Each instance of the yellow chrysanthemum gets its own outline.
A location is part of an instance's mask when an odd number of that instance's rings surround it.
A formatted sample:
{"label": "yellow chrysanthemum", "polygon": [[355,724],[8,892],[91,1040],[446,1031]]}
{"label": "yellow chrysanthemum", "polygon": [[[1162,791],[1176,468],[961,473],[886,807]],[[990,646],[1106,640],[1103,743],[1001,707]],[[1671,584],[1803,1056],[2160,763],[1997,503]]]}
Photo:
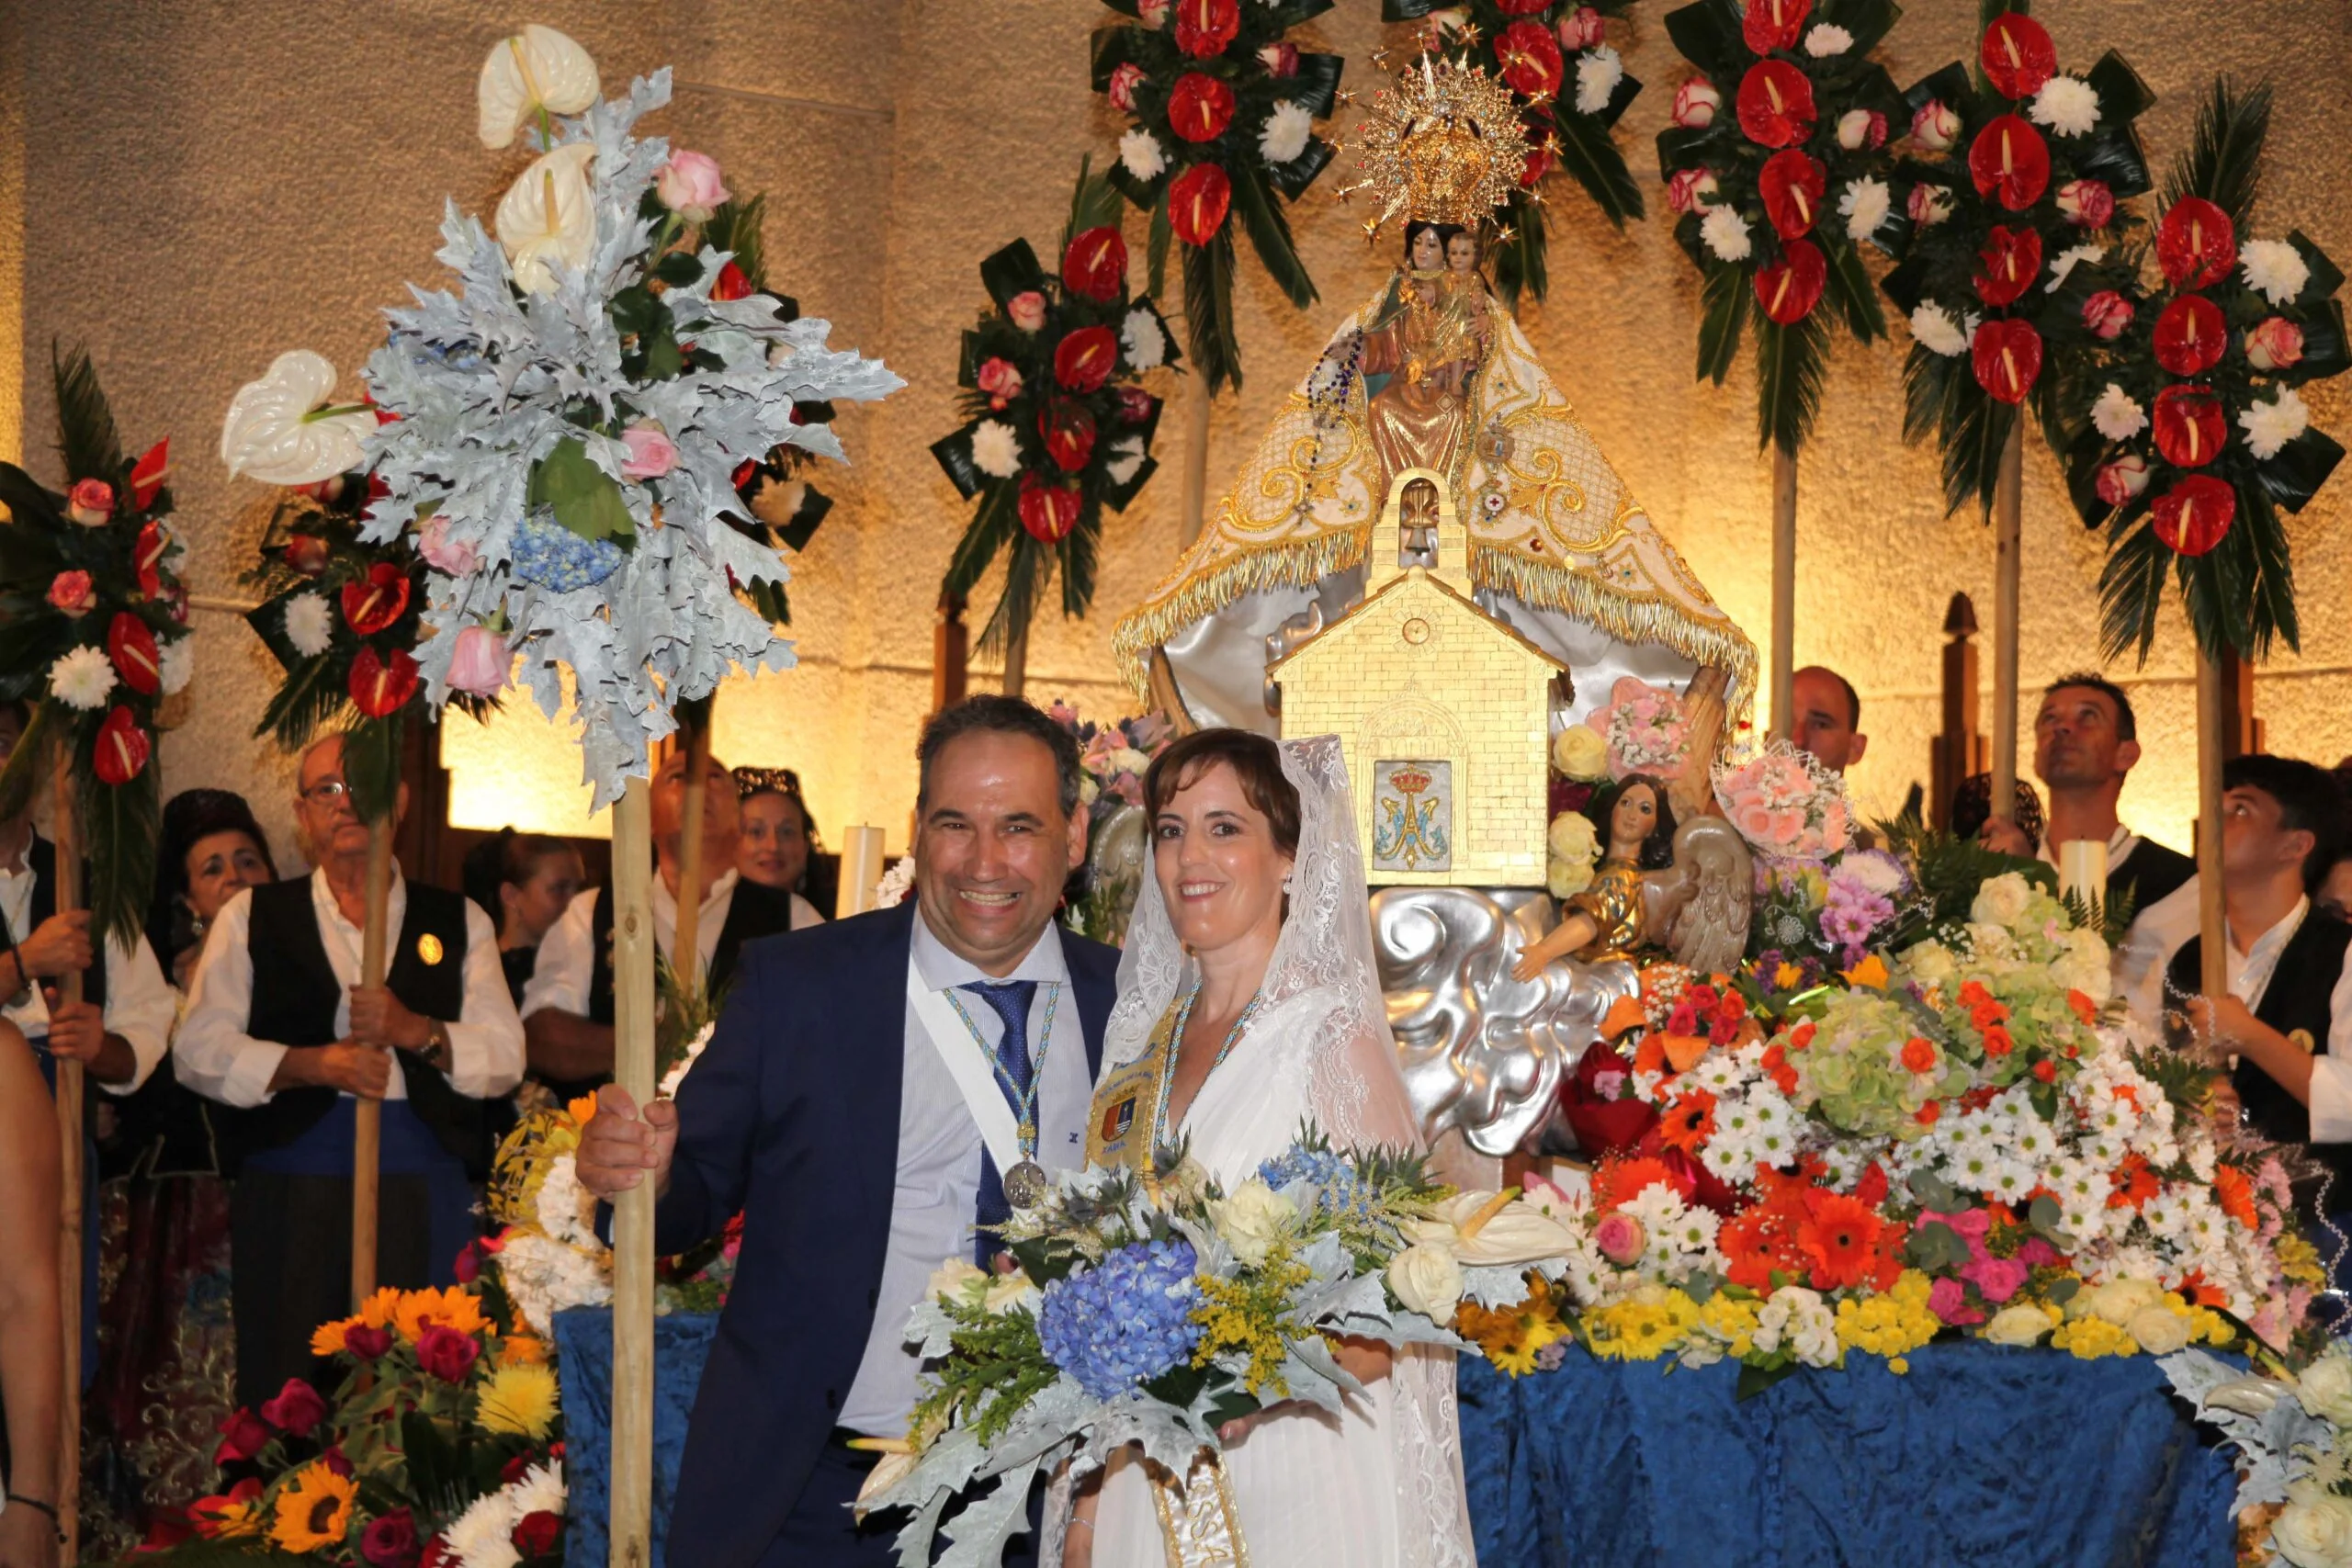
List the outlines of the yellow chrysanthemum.
{"label": "yellow chrysanthemum", "polygon": [[1624,1301],[1601,1308],[1587,1318],[1594,1353],[1601,1358],[1647,1361],[1657,1359],[1677,1347],[1701,1320],[1701,1309],[1686,1292],[1645,1286]]}
{"label": "yellow chrysanthemum", "polygon": [[2192,1339],[2219,1348],[2226,1348],[2235,1340],[2235,1330],[2225,1318],[2207,1308],[2199,1307],[2191,1312]]}
{"label": "yellow chrysanthemum", "polygon": [[1516,1344],[1488,1350],[1488,1359],[1496,1369],[1513,1378],[1533,1372],[1537,1364],[1537,1347],[1529,1343]]}
{"label": "yellow chrysanthemum", "polygon": [[2052,1335],[2051,1342],[2053,1348],[2066,1349],[2078,1359],[2088,1360],[2109,1356],[2130,1355],[2137,1352],[2138,1345],[2128,1331],[2095,1316],[2086,1316],[2060,1326]]}
{"label": "yellow chrysanthemum", "polygon": [[356,1488],[353,1480],[337,1474],[322,1462],[312,1462],[277,1497],[269,1537],[275,1544],[299,1556],[343,1545],[351,1520]]}
{"label": "yellow chrysanthemum", "polygon": [[349,1329],[362,1325],[363,1319],[356,1315],[325,1324],[315,1329],[311,1340],[311,1347],[313,1356],[327,1357],[341,1353],[345,1348],[345,1336]]}
{"label": "yellow chrysanthemum", "polygon": [[502,1343],[497,1357],[499,1366],[529,1365],[544,1365],[547,1359],[547,1348],[545,1343],[534,1336],[520,1334],[507,1337]]}
{"label": "yellow chrysanthemum", "polygon": [[2285,1277],[2290,1280],[2316,1285],[2324,1282],[2325,1274],[2320,1264],[2316,1247],[2302,1235],[2290,1234],[2280,1236],[2276,1245],[2276,1253]]}
{"label": "yellow chrysanthemum", "polygon": [[453,1287],[444,1290],[431,1288],[401,1293],[394,1319],[402,1338],[414,1345],[429,1327],[439,1325],[465,1334],[479,1334],[491,1326],[480,1309],[478,1298],[460,1288]]}
{"label": "yellow chrysanthemum", "polygon": [[536,1440],[546,1437],[558,1411],[559,1395],[555,1372],[544,1364],[522,1363],[500,1366],[481,1388],[477,1396],[476,1421],[488,1431],[522,1436]]}
{"label": "yellow chrysanthemum", "polygon": [[1841,1345],[1894,1359],[1931,1341],[1943,1325],[1928,1304],[1933,1283],[1918,1270],[1905,1270],[1889,1292],[1862,1298],[1841,1299],[1837,1307],[1837,1333]]}

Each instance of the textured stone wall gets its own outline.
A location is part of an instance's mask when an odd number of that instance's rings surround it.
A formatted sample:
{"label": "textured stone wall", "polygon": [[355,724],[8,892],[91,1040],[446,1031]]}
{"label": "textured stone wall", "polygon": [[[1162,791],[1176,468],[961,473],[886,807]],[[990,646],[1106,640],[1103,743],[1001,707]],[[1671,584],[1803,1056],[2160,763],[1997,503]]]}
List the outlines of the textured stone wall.
{"label": "textured stone wall", "polygon": [[[965,513],[926,451],[952,425],[956,335],[979,303],[976,262],[1016,234],[1050,245],[1081,154],[1106,155],[1113,127],[1085,85],[1087,33],[1109,14],[1091,0],[555,0],[315,6],[280,0],[0,5],[0,446],[47,457],[49,342],[88,343],[133,441],[170,433],[198,592],[231,600],[251,548],[256,488],[226,482],[214,452],[225,400],[284,347],[314,347],[349,371],[379,333],[375,310],[435,273],[433,231],[445,194],[484,210],[513,169],[473,140],[472,77],[490,41],[526,19],[563,27],[595,53],[609,83],[669,62],[681,87],[658,130],[721,158],[737,187],[769,191],[772,272],[847,344],[886,357],[910,387],[841,426],[856,467],[820,481],[841,499],[792,585],[802,668],[728,689],[718,739],[726,760],[800,766],[824,827],[876,821],[902,844],[913,787],[910,741],[929,701],[932,603]],[[1554,298],[1524,316],[1535,345],[1650,512],[1751,636],[1766,631],[1769,476],[1754,443],[1753,386],[1745,366],[1722,390],[1692,383],[1696,286],[1662,221],[1611,231],[1565,186],[1552,210]],[[1854,779],[1866,802],[1891,807],[1927,768],[1944,604],[1962,589],[1990,615],[1991,540],[1974,517],[1942,518],[1933,456],[1899,445],[1900,344],[1841,349],[1803,486],[1798,657],[1840,667],[1863,692],[1871,750]],[[2120,47],[2160,95],[2143,129],[2160,161],[2184,144],[2199,87],[2216,70],[2274,78],[2279,99],[2265,212],[2352,256],[2352,107],[2341,91],[2352,52],[2343,7],[2307,0],[2047,0],[2039,9],[2071,62],[2100,45]],[[1295,313],[1246,262],[1238,306],[1247,384],[1215,411],[1207,466],[1214,492],[1340,315],[1376,286],[1389,265],[1318,189],[1292,213],[1323,302]],[[2257,684],[2273,746],[2329,760],[2352,749],[2352,546],[2340,537],[2352,499],[2343,478],[2293,527],[2305,627],[2302,654],[2276,660]],[[1041,624],[1031,644],[1029,692],[1107,716],[1130,706],[1107,653],[1111,624],[1163,570],[1177,545],[1184,421],[1163,423],[1162,473],[1126,516],[1111,518],[1094,616]],[[167,786],[243,786],[281,829],[286,768],[246,737],[263,697],[266,655],[232,615],[206,611],[196,717],[164,746]],[[2098,542],[2074,524],[2051,457],[2029,449],[2023,671],[2029,685],[2095,660]],[[2192,809],[2190,663],[2177,620],[2134,682],[2151,757],[2125,796],[2128,817],[2182,845]],[[564,750],[512,718],[455,752],[468,816],[552,818],[572,810]],[[1648,170],[1679,70],[1653,0],[1618,40],[1645,91],[1621,132],[1637,170]],[[1971,48],[1975,6],[1967,0],[1913,0],[1889,55],[1905,82]],[[1310,30],[1351,59],[1350,85],[1369,91],[1377,0],[1345,0]],[[2352,429],[2344,390],[2323,386],[2309,399],[2323,426]]]}

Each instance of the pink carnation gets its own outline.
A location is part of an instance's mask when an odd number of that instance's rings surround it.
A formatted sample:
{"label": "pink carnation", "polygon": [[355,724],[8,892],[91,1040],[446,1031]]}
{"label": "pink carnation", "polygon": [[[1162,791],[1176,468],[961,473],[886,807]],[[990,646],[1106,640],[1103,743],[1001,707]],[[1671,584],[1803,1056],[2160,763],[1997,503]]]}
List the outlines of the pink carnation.
{"label": "pink carnation", "polygon": [[1996,1304],[2005,1303],[2023,1286],[2031,1270],[2018,1258],[1975,1258],[1960,1270],[1962,1278],[1973,1283],[1986,1301]]}
{"label": "pink carnation", "polygon": [[1928,1306],[1944,1324],[1954,1325],[1979,1325],[1986,1320],[1983,1312],[1967,1304],[1965,1288],[1959,1280],[1939,1277],[1931,1285]]}

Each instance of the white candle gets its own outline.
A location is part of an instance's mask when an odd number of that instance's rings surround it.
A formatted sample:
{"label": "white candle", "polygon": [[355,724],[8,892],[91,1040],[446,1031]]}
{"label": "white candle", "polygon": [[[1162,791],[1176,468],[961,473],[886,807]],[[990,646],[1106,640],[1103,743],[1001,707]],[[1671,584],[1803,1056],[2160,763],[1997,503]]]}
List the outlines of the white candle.
{"label": "white candle", "polygon": [[2102,840],[2074,840],[2062,842],[2058,848],[2062,895],[2075,895],[2088,906],[2105,902],[2108,870],[2108,844]]}
{"label": "white candle", "polygon": [[865,912],[874,908],[874,891],[883,874],[884,853],[884,832],[879,827],[854,826],[848,828],[846,843],[842,853],[840,895],[841,913],[845,916]]}

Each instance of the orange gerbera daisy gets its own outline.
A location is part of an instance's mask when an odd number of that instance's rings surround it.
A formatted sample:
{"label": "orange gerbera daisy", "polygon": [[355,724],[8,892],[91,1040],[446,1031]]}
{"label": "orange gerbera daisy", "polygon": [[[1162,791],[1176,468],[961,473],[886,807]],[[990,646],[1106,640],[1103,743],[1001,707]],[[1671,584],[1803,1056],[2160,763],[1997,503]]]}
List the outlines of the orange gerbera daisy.
{"label": "orange gerbera daisy", "polygon": [[2212,1185],[2216,1200],[2224,1213],[2249,1230],[2258,1228],[2259,1222],[2251,1182],[2242,1170],[2222,1163],[2215,1168]]}
{"label": "orange gerbera daisy", "polygon": [[1798,1260],[1791,1256],[1779,1217],[1762,1206],[1743,1211],[1720,1225],[1716,1245],[1726,1259],[1726,1279],[1751,1291],[1770,1292],[1775,1270],[1785,1274],[1798,1272]]}
{"label": "orange gerbera daisy", "polygon": [[2113,1190],[2108,1200],[2108,1207],[2141,1209],[2161,1191],[2161,1183],[2143,1156],[2135,1153],[2127,1156],[2123,1163],[2110,1177]]}
{"label": "orange gerbera daisy", "polygon": [[1867,1206],[1849,1196],[1824,1190],[1809,1194],[1805,1200],[1806,1216],[1797,1230],[1798,1246],[1812,1264],[1812,1286],[1817,1290],[1850,1288],[1861,1283],[1872,1271],[1884,1222]]}
{"label": "orange gerbera daisy", "polygon": [[401,1294],[396,1314],[396,1324],[402,1337],[412,1345],[418,1342],[428,1328],[438,1325],[467,1335],[479,1334],[492,1325],[481,1312],[479,1299],[460,1288],[453,1287],[443,1290],[428,1288]]}
{"label": "orange gerbera daisy", "polygon": [[1645,1155],[1629,1157],[1614,1156],[1604,1161],[1591,1178],[1596,1207],[1605,1212],[1630,1201],[1653,1185],[1663,1184],[1680,1191],[1673,1171],[1664,1161]]}
{"label": "orange gerbera daisy", "polygon": [[1714,1112],[1717,1102],[1715,1095],[1702,1089],[1691,1088],[1672,1102],[1660,1116],[1657,1128],[1660,1142],[1695,1158],[1716,1130]]}

